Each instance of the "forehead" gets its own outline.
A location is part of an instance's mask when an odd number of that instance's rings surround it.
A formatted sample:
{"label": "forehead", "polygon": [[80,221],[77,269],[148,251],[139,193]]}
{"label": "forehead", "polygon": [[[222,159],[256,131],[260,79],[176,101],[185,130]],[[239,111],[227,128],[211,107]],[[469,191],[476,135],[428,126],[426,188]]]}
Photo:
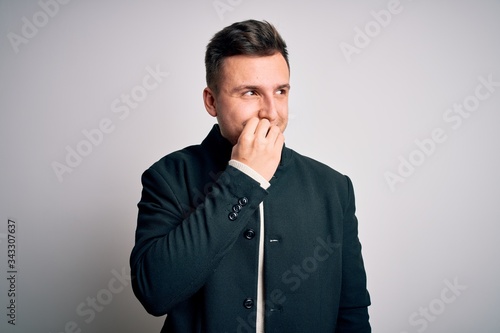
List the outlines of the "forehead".
{"label": "forehead", "polygon": [[258,56],[238,55],[225,58],[221,72],[221,85],[250,84],[254,85],[285,84],[289,83],[289,69],[285,59],[280,53],[276,53],[270,56]]}

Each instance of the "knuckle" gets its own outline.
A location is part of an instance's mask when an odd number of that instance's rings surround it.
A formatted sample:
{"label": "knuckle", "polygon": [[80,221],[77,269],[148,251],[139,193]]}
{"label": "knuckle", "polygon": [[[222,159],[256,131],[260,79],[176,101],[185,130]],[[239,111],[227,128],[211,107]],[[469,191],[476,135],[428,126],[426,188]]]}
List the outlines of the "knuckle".
{"label": "knuckle", "polygon": [[247,135],[240,135],[239,139],[239,143],[242,145],[249,145],[252,141],[252,139]]}

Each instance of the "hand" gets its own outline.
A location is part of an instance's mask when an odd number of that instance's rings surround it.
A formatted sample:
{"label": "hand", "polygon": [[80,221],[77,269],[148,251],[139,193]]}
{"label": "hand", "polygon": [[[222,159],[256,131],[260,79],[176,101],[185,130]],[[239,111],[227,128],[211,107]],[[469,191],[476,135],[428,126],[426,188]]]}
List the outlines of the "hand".
{"label": "hand", "polygon": [[276,170],[280,161],[282,148],[284,143],[284,136],[279,127],[275,125],[271,125],[268,119],[251,118],[245,125],[240,135],[236,144],[233,148],[231,158],[247,165],[264,177],[268,181],[270,181]]}

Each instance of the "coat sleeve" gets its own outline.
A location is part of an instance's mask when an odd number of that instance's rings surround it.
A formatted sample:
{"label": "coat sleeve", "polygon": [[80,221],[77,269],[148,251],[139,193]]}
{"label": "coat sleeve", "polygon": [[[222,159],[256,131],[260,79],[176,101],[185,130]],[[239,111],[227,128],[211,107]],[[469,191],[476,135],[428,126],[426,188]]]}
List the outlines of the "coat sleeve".
{"label": "coat sleeve", "polygon": [[[213,185],[213,189],[196,208],[186,217],[185,202],[181,202],[169,183],[170,175],[151,168],[144,172],[142,179],[143,189],[139,207],[135,244],[130,257],[133,292],[148,312],[157,316],[166,314],[177,304],[187,299],[199,290],[234,244],[251,216],[267,193],[260,185],[248,176],[229,165]],[[242,198],[243,202],[235,220],[228,216]]]}
{"label": "coat sleeve", "polygon": [[339,312],[336,333],[367,333],[371,332],[367,307],[370,305],[370,297],[366,285],[366,274],[361,252],[361,245],[358,236],[358,222],[355,213],[355,201],[352,182],[346,175],[348,192],[348,199],[344,216],[343,235],[342,270],[342,285]]}

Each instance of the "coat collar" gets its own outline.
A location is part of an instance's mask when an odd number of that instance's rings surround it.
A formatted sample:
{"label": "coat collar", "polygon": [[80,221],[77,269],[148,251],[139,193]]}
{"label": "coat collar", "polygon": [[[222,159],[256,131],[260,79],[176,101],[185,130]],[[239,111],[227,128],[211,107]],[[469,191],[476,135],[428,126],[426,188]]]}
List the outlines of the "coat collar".
{"label": "coat collar", "polygon": [[220,129],[218,124],[215,124],[205,139],[202,141],[201,146],[207,150],[219,163],[227,163],[230,159],[232,148],[231,143],[221,135]]}

